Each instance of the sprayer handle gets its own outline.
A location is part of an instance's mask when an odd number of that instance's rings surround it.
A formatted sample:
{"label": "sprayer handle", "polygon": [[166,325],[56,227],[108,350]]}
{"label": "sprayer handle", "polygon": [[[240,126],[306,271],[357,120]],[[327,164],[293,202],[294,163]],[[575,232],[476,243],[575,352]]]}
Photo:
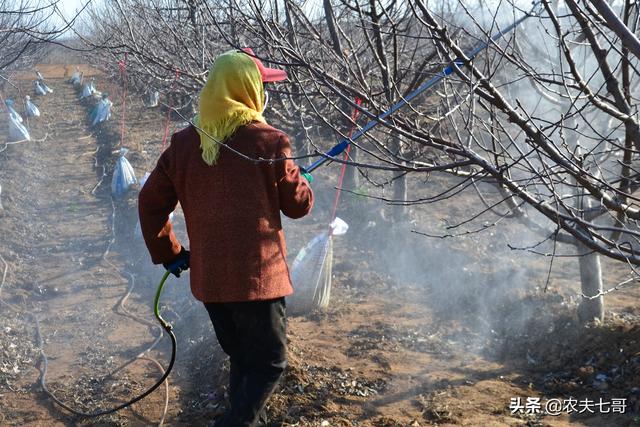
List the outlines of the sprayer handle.
{"label": "sprayer handle", "polygon": [[307,180],[309,184],[313,183],[314,178],[313,177],[304,167],[300,166],[299,165],[301,175]]}

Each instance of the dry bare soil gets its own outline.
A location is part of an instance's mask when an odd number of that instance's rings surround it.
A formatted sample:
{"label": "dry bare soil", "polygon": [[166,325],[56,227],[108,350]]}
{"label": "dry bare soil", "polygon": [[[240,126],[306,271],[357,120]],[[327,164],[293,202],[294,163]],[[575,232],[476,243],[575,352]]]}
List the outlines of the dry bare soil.
{"label": "dry bare soil", "polygon": [[[624,426],[640,425],[640,312],[637,287],[624,288],[608,297],[606,322],[581,326],[575,316],[578,287],[576,259],[556,258],[547,284],[549,259],[507,247],[508,243],[525,246],[535,241],[518,223],[507,223],[455,239],[426,238],[410,230],[438,232],[454,221],[484,209],[471,193],[462,196],[433,205],[411,207],[406,223],[391,224],[388,207],[373,199],[344,195],[341,215],[352,225],[348,234],[335,240],[332,304],[327,311],[289,318],[290,366],[281,386],[267,407],[271,426],[551,425]],[[44,364],[38,341],[38,324],[48,362],[46,385],[59,399],[80,410],[89,412],[125,401],[150,386],[161,373],[153,359],[165,365],[170,355],[167,339],[140,358],[111,377],[107,375],[151,346],[160,332],[153,322],[151,302],[162,268],[152,266],[136,230],[136,189],[120,200],[110,198],[111,175],[120,143],[133,150],[127,155],[139,177],[151,169],[160,154],[166,111],[145,108],[135,95],[128,95],[124,139],[120,125],[120,87],[98,79],[98,89],[109,91],[115,104],[112,120],[97,128],[89,128],[86,117],[96,100],[79,102],[77,90],[62,79],[64,67],[41,69],[55,93],[35,98],[30,80],[18,81],[21,93],[11,87],[3,96],[32,95],[44,116],[29,123],[34,141],[0,147],[0,177],[2,210],[0,216],[0,332],[0,426],[145,426],[159,423],[168,398],[166,426],[205,426],[224,409],[228,363],[217,345],[203,307],[190,296],[187,277],[168,281],[161,312],[173,323],[179,342],[176,367],[168,384],[131,408],[95,419],[77,417],[56,406],[43,391],[40,378]],[[317,203],[311,217],[285,224],[291,256],[326,226],[338,168],[330,166],[316,176]],[[625,413],[600,413],[595,406],[584,405],[580,414],[511,413],[510,401],[517,398],[561,399],[598,400],[627,399]],[[603,263],[607,286],[620,282],[628,271],[623,264]],[[446,183],[441,179],[412,178],[412,189],[435,192]],[[183,220],[178,210],[175,225],[186,244]],[[6,117],[0,118],[0,142],[6,137]],[[185,125],[173,120],[171,130]]]}

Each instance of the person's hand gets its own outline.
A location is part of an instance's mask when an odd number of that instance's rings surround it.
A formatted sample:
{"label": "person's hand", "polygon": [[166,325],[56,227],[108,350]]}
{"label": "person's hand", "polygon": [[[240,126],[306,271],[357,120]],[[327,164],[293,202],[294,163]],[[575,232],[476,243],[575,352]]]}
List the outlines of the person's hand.
{"label": "person's hand", "polygon": [[175,259],[167,263],[162,264],[166,270],[173,274],[177,277],[180,277],[180,274],[188,269],[189,269],[190,253],[191,252],[182,247],[181,252],[177,255]]}

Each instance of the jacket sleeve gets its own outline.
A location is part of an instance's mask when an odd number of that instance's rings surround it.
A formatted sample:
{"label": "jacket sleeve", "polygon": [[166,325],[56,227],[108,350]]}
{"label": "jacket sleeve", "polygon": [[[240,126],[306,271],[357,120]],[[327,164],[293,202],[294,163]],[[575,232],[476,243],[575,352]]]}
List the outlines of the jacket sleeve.
{"label": "jacket sleeve", "polygon": [[167,173],[169,161],[169,155],[170,149],[167,149],[162,155],[155,168],[150,175],[139,193],[138,208],[142,234],[154,264],[166,263],[171,261],[181,252],[181,245],[174,233],[169,218],[170,213],[175,209],[178,201],[175,189]]}
{"label": "jacket sleeve", "polygon": [[[295,219],[303,217],[309,213],[313,205],[313,192],[305,178],[300,175],[300,168],[290,159],[276,162],[276,170],[280,207],[281,211],[288,217]],[[287,136],[283,135],[280,139],[278,154],[278,158],[287,157],[291,157],[291,146]]]}

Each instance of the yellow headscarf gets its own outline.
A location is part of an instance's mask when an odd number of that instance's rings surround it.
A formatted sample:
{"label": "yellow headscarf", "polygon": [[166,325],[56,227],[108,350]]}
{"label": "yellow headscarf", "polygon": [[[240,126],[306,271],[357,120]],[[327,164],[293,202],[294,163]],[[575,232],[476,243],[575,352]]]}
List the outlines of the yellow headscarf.
{"label": "yellow headscarf", "polygon": [[[199,103],[199,112],[195,119],[195,123],[199,134],[203,160],[209,165],[216,163],[219,155],[220,143],[232,136],[239,127],[253,121],[266,122],[261,113],[264,105],[264,89],[260,72],[253,60],[245,53],[234,51],[229,51],[217,57],[212,66],[206,83],[200,94]],[[213,141],[207,134],[215,139]]]}

